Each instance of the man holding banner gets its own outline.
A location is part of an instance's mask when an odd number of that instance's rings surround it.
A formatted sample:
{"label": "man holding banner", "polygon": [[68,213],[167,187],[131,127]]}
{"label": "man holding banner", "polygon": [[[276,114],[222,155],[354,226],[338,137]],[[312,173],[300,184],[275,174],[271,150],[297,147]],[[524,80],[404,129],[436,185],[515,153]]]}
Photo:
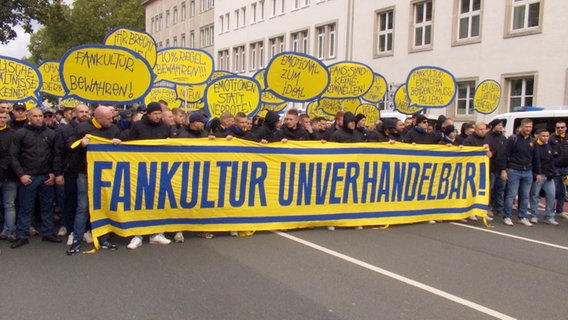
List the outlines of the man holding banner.
{"label": "man holding banner", "polygon": [[[81,251],[81,245],[89,217],[88,187],[87,172],[87,147],[90,140],[89,135],[101,137],[111,140],[115,145],[121,142],[118,138],[121,130],[113,124],[113,120],[114,110],[110,107],[100,106],[95,109],[94,116],[90,121],[81,122],[75,129],[73,135],[68,139],[68,144],[77,155],[78,159],[76,171],[77,173],[77,208],[75,214],[75,220],[73,230],[74,235],[72,243],[67,251],[67,255],[75,255]],[[108,234],[99,238],[100,248],[107,249],[116,250],[118,247],[110,242]],[[81,143],[74,148],[76,141]]]}

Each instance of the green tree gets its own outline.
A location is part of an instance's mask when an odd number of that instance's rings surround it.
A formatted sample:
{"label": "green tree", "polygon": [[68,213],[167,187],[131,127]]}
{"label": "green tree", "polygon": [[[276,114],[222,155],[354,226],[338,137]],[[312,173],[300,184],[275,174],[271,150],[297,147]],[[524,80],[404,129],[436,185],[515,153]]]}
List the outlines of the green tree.
{"label": "green tree", "polygon": [[50,4],[48,0],[3,0],[0,6],[0,43],[5,44],[17,37],[17,34],[14,28],[19,25],[23,28],[24,32],[31,34],[33,32],[32,21],[35,20],[43,23],[44,13],[45,10]]}
{"label": "green tree", "polygon": [[71,9],[60,1],[55,1],[50,7],[46,14],[44,27],[32,36],[28,48],[32,56],[30,60],[36,63],[46,60],[59,60],[64,53],[73,47],[86,44],[102,44],[106,34],[116,27],[123,26],[135,29],[144,30],[144,9],[139,0],[75,0]]}

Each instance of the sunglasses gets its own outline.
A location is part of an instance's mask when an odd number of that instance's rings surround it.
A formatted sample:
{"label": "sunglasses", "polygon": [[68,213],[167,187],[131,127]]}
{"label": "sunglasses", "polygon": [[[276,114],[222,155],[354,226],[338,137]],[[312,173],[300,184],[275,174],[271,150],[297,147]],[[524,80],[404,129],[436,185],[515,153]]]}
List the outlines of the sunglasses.
{"label": "sunglasses", "polygon": [[428,120],[424,120],[420,123],[428,123]]}

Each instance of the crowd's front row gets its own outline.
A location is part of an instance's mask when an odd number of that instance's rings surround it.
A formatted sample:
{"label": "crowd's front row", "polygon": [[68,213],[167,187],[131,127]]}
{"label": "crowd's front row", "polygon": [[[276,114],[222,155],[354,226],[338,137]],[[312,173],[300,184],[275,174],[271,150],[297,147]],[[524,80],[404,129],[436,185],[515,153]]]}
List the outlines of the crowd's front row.
{"label": "crowd's front row", "polygon": [[[88,226],[89,222],[86,147],[89,143],[89,135],[106,138],[117,144],[127,140],[178,138],[239,138],[263,143],[276,142],[285,143],[289,140],[316,140],[336,142],[374,142],[426,144],[444,144],[450,146],[485,146],[490,160],[490,208],[488,220],[495,214],[503,214],[503,224],[513,226],[512,211],[515,199],[518,198],[518,221],[526,227],[539,222],[538,211],[541,192],[546,196],[544,223],[558,225],[554,215],[559,214],[568,220],[568,214],[563,210],[566,190],[562,177],[568,175],[568,142],[565,122],[559,120],[552,135],[545,129],[537,129],[533,138],[533,121],[524,119],[517,133],[508,138],[503,135],[503,123],[496,119],[490,123],[464,124],[459,135],[451,119],[440,117],[435,124],[423,115],[407,118],[404,123],[399,120],[385,119],[367,127],[365,115],[339,112],[331,124],[323,118],[310,119],[305,113],[300,115],[296,109],[288,109],[282,122],[276,112],[268,111],[264,118],[249,118],[243,113],[235,114],[226,113],[210,121],[202,111],[185,114],[181,109],[170,110],[165,102],[161,101],[137,108],[134,115],[130,110],[117,111],[111,107],[99,105],[93,112],[83,104],[56,114],[36,108],[26,111],[25,104],[0,102],[0,184],[4,216],[4,224],[0,238],[11,241],[11,249],[28,245],[34,214],[40,212],[42,241],[61,243],[61,236],[67,236],[67,255],[80,253],[83,239],[89,239]],[[151,235],[149,241],[155,244],[170,244],[170,240],[161,233]],[[61,228],[54,234],[54,202],[61,212]],[[106,234],[99,239],[101,248],[113,250],[117,247]],[[128,245],[127,249],[136,249],[142,245],[142,236],[134,236]],[[184,242],[183,233],[177,232],[173,241]],[[201,233],[204,238],[213,238],[212,233]],[[80,145],[72,149],[72,143],[81,140]],[[36,199],[40,208],[35,209]],[[530,202],[530,220],[528,208]]]}

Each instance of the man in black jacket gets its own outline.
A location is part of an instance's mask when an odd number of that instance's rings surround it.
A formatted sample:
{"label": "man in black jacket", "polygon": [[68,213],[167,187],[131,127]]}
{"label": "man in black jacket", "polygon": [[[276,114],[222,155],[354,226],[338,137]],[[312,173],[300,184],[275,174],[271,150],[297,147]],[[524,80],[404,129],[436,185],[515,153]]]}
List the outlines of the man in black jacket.
{"label": "man in black jacket", "polygon": [[[76,159],[69,171],[77,175],[76,182],[77,202],[74,221],[72,242],[67,251],[67,255],[73,255],[81,252],[81,245],[89,217],[88,204],[87,158],[87,146],[90,141],[89,135],[100,137],[112,140],[113,144],[118,144],[121,142],[118,138],[121,130],[113,124],[113,120],[114,110],[110,107],[100,106],[95,109],[93,118],[87,121],[83,121],[75,127],[72,135],[67,141],[68,148],[76,141],[81,140],[81,144],[70,151]],[[118,247],[111,243],[107,234],[99,238],[101,248],[114,250]]]}
{"label": "man in black jacket", "polygon": [[541,190],[544,190],[546,201],[544,223],[552,225],[560,225],[555,219],[554,214],[555,188],[554,181],[555,169],[552,149],[548,142],[549,142],[550,134],[546,128],[540,128],[536,130],[536,138],[535,156],[539,159],[533,167],[533,174],[535,178],[532,184],[531,191],[531,213],[532,211],[530,222],[534,224],[538,223],[538,205],[541,199],[540,194]]}
{"label": "man in black jacket", "polygon": [[29,111],[29,123],[15,133],[11,147],[12,167],[20,181],[19,188],[19,213],[17,219],[17,239],[10,248],[18,248],[29,243],[29,235],[36,197],[39,197],[40,211],[42,222],[42,241],[60,243],[61,239],[57,238],[53,233],[53,209],[55,176],[53,172],[53,155],[55,139],[55,132],[44,125],[42,109],[34,108]]}
{"label": "man in black jacket", "polygon": [[4,223],[0,235],[0,239],[6,239],[11,241],[15,241],[16,221],[16,214],[15,203],[17,195],[17,191],[18,185],[16,176],[13,171],[11,165],[12,159],[10,153],[10,149],[15,131],[8,126],[8,123],[10,118],[7,110],[8,102],[0,102],[0,194],[2,201],[4,213]]}
{"label": "man in black jacket", "polygon": [[284,125],[273,135],[272,141],[280,141],[285,143],[289,140],[309,140],[310,136],[308,132],[299,125],[299,115],[297,109],[292,108],[287,111],[284,121]]}
{"label": "man in black jacket", "polygon": [[429,122],[427,117],[423,115],[419,115],[416,119],[416,126],[407,132],[404,137],[404,142],[414,144],[437,144],[441,137],[437,137],[435,133],[428,132],[428,128]]}
{"label": "man in black jacket", "polygon": [[489,131],[486,137],[486,141],[489,146],[491,152],[490,165],[490,205],[493,210],[488,212],[488,216],[492,216],[495,213],[502,213],[504,210],[504,200],[505,182],[501,177],[501,172],[506,169],[506,160],[505,147],[507,139],[503,134],[504,130],[503,121],[499,119],[495,119],[489,123],[490,133]]}
{"label": "man in black jacket", "polygon": [[564,212],[564,205],[566,197],[566,185],[564,184],[563,177],[568,175],[568,137],[566,136],[567,124],[563,119],[556,122],[555,131],[550,138],[550,142],[555,160],[554,162],[556,171],[555,177],[556,195],[556,203],[555,212],[568,220],[568,212]]}
{"label": "man in black jacket", "polygon": [[527,219],[528,211],[527,213],[530,194],[530,190],[533,179],[532,168],[533,170],[533,160],[538,167],[539,157],[534,157],[535,149],[535,141],[531,134],[533,127],[533,122],[530,118],[521,120],[520,132],[509,137],[506,144],[507,168],[501,172],[503,180],[507,181],[504,212],[504,225],[513,226],[513,223],[511,219],[513,203],[518,194],[518,212],[519,222],[526,226],[532,226],[531,222]]}
{"label": "man in black jacket", "polygon": [[360,133],[356,128],[357,124],[356,117],[350,112],[346,112],[344,115],[342,128],[336,131],[332,134],[330,138],[330,142],[364,142],[363,136]]}

